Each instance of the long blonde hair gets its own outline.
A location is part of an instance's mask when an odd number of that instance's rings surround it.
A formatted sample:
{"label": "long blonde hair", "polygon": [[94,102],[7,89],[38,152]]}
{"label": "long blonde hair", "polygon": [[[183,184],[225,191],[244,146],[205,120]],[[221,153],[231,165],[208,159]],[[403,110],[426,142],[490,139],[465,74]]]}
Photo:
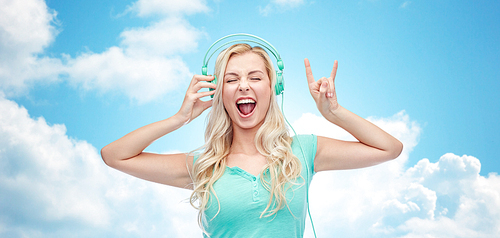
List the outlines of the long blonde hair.
{"label": "long blonde hair", "polygon": [[[269,202],[260,217],[268,217],[274,215],[288,203],[285,196],[287,190],[296,183],[296,179],[300,176],[301,168],[300,162],[297,157],[292,154],[291,147],[292,138],[288,134],[284,118],[279,109],[275,93],[272,93],[270,105],[263,123],[256,133],[254,142],[258,151],[266,158],[267,164],[261,173],[261,182],[270,193]],[[226,167],[226,158],[229,154],[232,142],[233,132],[231,120],[224,107],[222,97],[222,90],[216,90],[213,100],[212,108],[209,114],[205,135],[205,141],[204,150],[193,165],[191,173],[193,182],[193,192],[190,199],[192,205],[199,210],[198,221],[200,226],[203,230],[202,219],[211,195],[220,203],[213,188],[214,183],[223,175]],[[271,60],[266,51],[259,47],[252,47],[247,44],[236,44],[226,49],[219,54],[215,67],[215,74],[218,79],[217,88],[223,88],[223,78],[228,61],[234,55],[239,55],[250,52],[259,55],[264,61],[268,75],[271,80],[271,88],[273,92],[276,81],[276,75]],[[264,179],[264,173],[270,178],[270,182]],[[263,172],[269,167],[269,173]]]}

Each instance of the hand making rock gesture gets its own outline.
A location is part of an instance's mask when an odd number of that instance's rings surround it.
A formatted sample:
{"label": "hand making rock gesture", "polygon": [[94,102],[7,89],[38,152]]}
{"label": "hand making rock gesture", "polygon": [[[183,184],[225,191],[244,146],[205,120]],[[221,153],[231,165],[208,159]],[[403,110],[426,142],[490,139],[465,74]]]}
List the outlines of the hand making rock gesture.
{"label": "hand making rock gesture", "polygon": [[335,80],[338,64],[337,60],[334,61],[333,69],[329,78],[323,77],[316,81],[314,78],[309,61],[307,58],[304,61],[305,65],[306,75],[311,95],[314,99],[321,114],[326,118],[334,114],[334,113],[339,107],[336,94],[335,85]]}

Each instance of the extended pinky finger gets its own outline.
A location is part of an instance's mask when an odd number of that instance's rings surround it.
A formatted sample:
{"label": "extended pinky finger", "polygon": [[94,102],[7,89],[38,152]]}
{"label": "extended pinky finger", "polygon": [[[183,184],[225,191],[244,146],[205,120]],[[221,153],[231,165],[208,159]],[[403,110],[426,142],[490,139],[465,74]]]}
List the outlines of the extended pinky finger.
{"label": "extended pinky finger", "polygon": [[331,74],[332,79],[335,79],[338,67],[338,62],[336,59],[334,62],[333,68]]}

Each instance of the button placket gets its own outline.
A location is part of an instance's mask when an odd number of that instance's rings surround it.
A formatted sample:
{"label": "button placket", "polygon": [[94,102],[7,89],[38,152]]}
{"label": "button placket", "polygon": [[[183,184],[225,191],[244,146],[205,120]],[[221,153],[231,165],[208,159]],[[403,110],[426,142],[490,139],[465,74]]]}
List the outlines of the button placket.
{"label": "button placket", "polygon": [[259,181],[258,177],[248,173],[240,168],[236,166],[234,167],[227,167],[232,175],[237,175],[242,177],[248,180],[252,185],[251,184],[252,194],[252,198],[253,202],[257,202],[260,201],[259,182]]}
{"label": "button placket", "polygon": [[252,178],[253,195],[253,201],[256,202],[260,200],[259,198],[258,183],[256,178],[254,178],[256,177]]}

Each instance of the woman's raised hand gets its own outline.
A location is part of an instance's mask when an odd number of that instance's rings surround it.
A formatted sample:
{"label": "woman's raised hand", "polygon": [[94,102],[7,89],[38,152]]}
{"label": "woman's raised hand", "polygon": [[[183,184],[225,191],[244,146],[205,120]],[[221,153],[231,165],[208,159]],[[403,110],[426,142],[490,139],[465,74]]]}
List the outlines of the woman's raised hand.
{"label": "woman's raised hand", "polygon": [[316,81],[315,81],[308,58],[304,59],[306,74],[310,92],[316,103],[319,110],[324,117],[329,118],[327,117],[335,112],[339,107],[336,94],[335,87],[335,80],[338,64],[337,60],[334,61],[333,69],[329,78],[323,77]]}
{"label": "woman's raised hand", "polygon": [[212,100],[206,101],[201,100],[202,97],[213,95],[215,91],[199,91],[204,88],[210,88],[215,89],[216,85],[209,82],[213,80],[214,76],[207,76],[195,75],[191,81],[179,112],[173,116],[166,119],[149,124],[133,131],[104,147],[101,151],[101,155],[106,164],[114,168],[142,179],[178,187],[183,188],[190,188],[192,181],[189,172],[190,165],[194,158],[183,153],[173,154],[157,154],[144,152],[145,148],[154,141],[176,130],[197,117],[205,110],[212,105]]}
{"label": "woman's raised hand", "polygon": [[200,115],[205,110],[212,106],[212,100],[204,101],[200,100],[200,98],[212,95],[215,93],[215,90],[200,92],[199,91],[204,88],[208,88],[215,89],[216,85],[209,82],[214,80],[214,76],[194,75],[188,88],[183,102],[181,107],[177,115],[183,119],[185,125]]}

